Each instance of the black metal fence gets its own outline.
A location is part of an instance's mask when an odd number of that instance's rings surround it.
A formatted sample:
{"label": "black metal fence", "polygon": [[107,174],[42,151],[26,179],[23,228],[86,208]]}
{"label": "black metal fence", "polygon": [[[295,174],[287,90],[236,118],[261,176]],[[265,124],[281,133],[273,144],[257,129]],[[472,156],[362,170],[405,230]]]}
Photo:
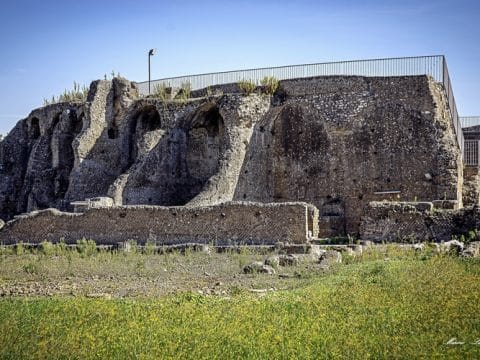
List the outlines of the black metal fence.
{"label": "black metal fence", "polygon": [[[151,88],[155,90],[155,86],[179,87],[187,83],[193,91],[195,90],[215,85],[234,83],[244,80],[248,80],[259,84],[264,77],[271,76],[281,80],[319,76],[326,76],[343,75],[375,77],[421,75],[429,75],[436,81],[443,84],[459,147],[463,155],[464,141],[462,131],[445,56],[441,55],[393,58],[346,61],[284,66],[211,73],[166,78],[151,81]],[[145,95],[149,93],[148,81],[137,83],[140,94]]]}

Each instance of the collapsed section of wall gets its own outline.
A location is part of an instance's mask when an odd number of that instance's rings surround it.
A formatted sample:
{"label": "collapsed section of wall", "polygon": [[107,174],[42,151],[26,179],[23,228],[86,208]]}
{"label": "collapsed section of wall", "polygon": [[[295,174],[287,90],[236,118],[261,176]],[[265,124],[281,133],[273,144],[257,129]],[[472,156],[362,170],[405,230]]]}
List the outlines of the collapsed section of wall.
{"label": "collapsed section of wall", "polygon": [[305,243],[313,236],[317,236],[315,224],[318,220],[318,209],[308,204],[302,203],[263,204],[259,203],[232,202],[206,207],[179,207],[131,206],[91,209],[82,214],[67,213],[52,209],[43,210],[20,216],[6,224],[0,233],[0,242],[6,244],[21,242],[38,243],[46,240],[56,242],[63,238],[68,243],[73,243],[82,238],[91,238],[101,244],[115,244],[122,241],[133,240],[141,244],[152,242],[158,245],[178,244],[191,242],[200,243],[214,243],[219,245],[232,244],[274,244],[278,242]]}

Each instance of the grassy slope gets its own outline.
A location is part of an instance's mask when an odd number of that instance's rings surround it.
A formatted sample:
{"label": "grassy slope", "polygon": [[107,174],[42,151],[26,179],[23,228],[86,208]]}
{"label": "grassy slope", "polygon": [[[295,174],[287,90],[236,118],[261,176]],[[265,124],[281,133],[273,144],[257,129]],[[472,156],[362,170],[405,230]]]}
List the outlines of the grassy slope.
{"label": "grassy slope", "polygon": [[62,298],[0,301],[0,357],[5,359],[32,358],[193,358],[267,358],[271,359],[312,358],[446,358],[480,358],[480,345],[469,344],[453,346],[444,343],[454,336],[460,341],[472,342],[480,338],[480,262],[446,257],[434,257],[424,260],[412,257],[387,260],[371,260],[340,267],[329,276],[312,278],[311,285],[295,290],[272,293],[260,298],[254,295],[240,294],[230,298],[210,297],[188,294],[156,299],[130,300],[107,300],[76,298]]}

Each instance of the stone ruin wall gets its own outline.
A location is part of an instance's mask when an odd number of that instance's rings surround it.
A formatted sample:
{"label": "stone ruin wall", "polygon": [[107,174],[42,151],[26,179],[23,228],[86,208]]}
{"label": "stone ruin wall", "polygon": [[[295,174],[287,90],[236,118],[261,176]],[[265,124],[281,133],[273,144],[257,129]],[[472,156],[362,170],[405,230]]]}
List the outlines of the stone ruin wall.
{"label": "stone ruin wall", "polygon": [[364,210],[360,232],[361,239],[376,242],[421,242],[430,240],[435,241],[449,241],[453,238],[467,237],[472,230],[480,229],[480,208],[472,207],[460,209],[445,209],[439,210],[430,202],[371,202]]}
{"label": "stone ruin wall", "polygon": [[[320,235],[327,236],[358,232],[361,216],[365,205],[371,201],[389,199],[413,201],[444,199],[457,200],[461,206],[461,188],[462,180],[460,154],[441,91],[436,84],[425,76],[387,78],[339,77],[294,80],[284,83],[282,87],[284,92],[282,103],[272,108],[255,127],[236,193],[236,198],[258,201],[286,201],[294,199],[311,203],[320,209]],[[394,196],[376,193],[386,191],[400,191]]]}
{"label": "stone ruin wall", "polygon": [[[273,98],[258,94],[244,95],[234,86],[224,87],[230,94],[200,97],[183,102],[137,97],[134,83],[121,79],[93,82],[86,103],[65,103],[52,105],[32,111],[28,118],[21,120],[0,145],[0,217],[8,221],[20,213],[52,207],[63,210],[71,210],[70,202],[100,196],[111,196],[118,205],[207,206],[229,201],[270,202],[304,201],[318,207],[320,237],[358,233],[365,206],[371,201],[390,199],[429,201],[439,199],[454,200],[459,208],[462,201],[462,166],[453,128],[440,86],[425,76],[371,78],[352,76],[332,76],[283,81]],[[400,191],[393,197],[379,192]]]}
{"label": "stone ruin wall", "polygon": [[106,207],[88,210],[84,213],[67,213],[52,209],[38,211],[18,217],[15,221],[9,222],[4,230],[0,232],[0,243],[9,244],[20,242],[39,243],[43,241],[58,242],[61,238],[67,243],[75,243],[79,238],[94,239],[99,243],[106,245],[115,245],[119,242],[134,241],[143,245],[147,243],[166,245],[188,243],[201,243],[217,245],[245,244],[266,245],[273,245],[277,243],[304,244],[318,235],[315,224],[318,220],[318,210],[311,205],[304,203],[293,203],[271,204],[231,202],[213,206],[191,207],[128,206]]}

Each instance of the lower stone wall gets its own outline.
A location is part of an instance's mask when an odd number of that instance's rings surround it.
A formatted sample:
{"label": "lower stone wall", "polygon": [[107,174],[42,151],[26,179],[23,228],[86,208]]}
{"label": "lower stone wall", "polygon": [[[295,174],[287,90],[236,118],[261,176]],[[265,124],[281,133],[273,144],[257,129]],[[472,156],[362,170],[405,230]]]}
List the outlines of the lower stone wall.
{"label": "lower stone wall", "polygon": [[434,208],[432,203],[428,202],[372,202],[367,205],[361,224],[360,235],[361,240],[368,240],[376,242],[406,242],[432,240],[433,241],[447,241],[452,239],[452,237],[459,237],[463,235],[467,235],[469,231],[476,229],[480,229],[480,211],[477,207],[465,208],[458,210],[450,210]]}
{"label": "lower stone wall", "polygon": [[463,172],[463,202],[464,206],[471,206],[480,205],[480,181],[479,166],[465,166]]}
{"label": "lower stone wall", "polygon": [[308,203],[280,203],[270,204],[239,202],[232,202],[206,207],[169,207],[147,206],[130,206],[90,209],[82,214],[67,213],[52,209],[39,211],[20,216],[6,224],[0,233],[0,243],[9,244],[19,242],[38,243],[46,240],[56,242],[63,238],[66,243],[73,243],[82,238],[93,239],[99,244],[115,244],[122,241],[133,240],[140,244],[150,241],[160,245],[187,243],[191,242],[223,244],[273,244],[277,242],[305,243],[313,236],[317,236],[319,230],[314,226],[318,221],[318,210]]}

